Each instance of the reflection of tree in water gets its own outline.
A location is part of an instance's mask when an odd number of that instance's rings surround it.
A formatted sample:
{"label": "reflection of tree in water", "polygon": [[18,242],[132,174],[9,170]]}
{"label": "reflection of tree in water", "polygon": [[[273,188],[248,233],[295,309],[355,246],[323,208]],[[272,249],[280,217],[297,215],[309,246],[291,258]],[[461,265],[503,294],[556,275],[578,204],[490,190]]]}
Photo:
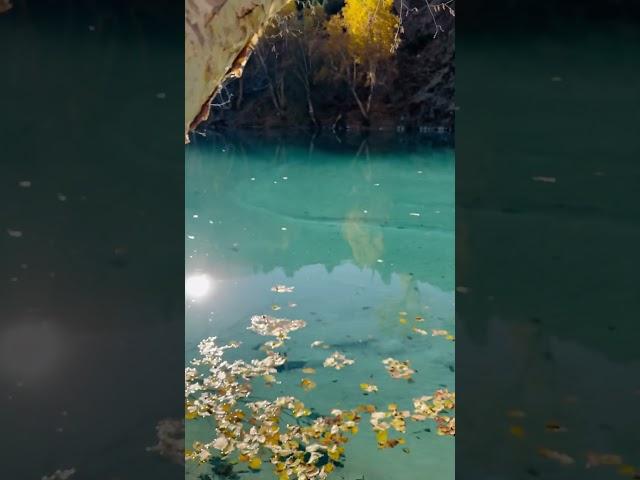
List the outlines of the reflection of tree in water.
{"label": "reflection of tree in water", "polygon": [[382,256],[384,248],[384,243],[382,229],[379,227],[374,227],[365,220],[366,214],[361,211],[354,210],[347,214],[343,226],[343,231],[344,237],[351,247],[354,263],[360,267],[373,267]]}

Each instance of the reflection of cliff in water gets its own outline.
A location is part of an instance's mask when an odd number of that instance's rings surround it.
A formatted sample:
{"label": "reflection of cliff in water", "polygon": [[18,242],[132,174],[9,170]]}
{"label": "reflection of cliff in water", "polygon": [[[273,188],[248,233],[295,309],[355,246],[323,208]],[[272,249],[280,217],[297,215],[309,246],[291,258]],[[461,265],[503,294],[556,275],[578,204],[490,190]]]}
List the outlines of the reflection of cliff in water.
{"label": "reflection of cliff in water", "polygon": [[187,151],[187,236],[187,259],[190,251],[207,252],[211,268],[223,275],[253,271],[269,272],[280,267],[290,276],[305,265],[322,264],[328,271],[345,262],[377,272],[387,284],[393,273],[405,275],[413,281],[427,282],[444,290],[453,290],[454,234],[453,199],[454,195],[453,152],[449,149],[432,147],[414,139],[398,145],[382,144],[359,139],[341,145],[316,139],[313,143],[298,145],[281,142],[269,142],[240,145],[226,141],[209,141],[202,145],[193,145]]}

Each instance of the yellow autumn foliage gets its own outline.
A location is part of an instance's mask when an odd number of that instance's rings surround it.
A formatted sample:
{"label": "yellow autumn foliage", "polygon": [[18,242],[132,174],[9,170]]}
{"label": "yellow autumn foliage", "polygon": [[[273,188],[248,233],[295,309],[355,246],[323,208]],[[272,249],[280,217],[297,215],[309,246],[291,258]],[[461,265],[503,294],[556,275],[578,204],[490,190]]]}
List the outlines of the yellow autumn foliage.
{"label": "yellow autumn foliage", "polygon": [[354,58],[361,63],[374,57],[381,58],[390,56],[396,48],[396,42],[399,20],[397,16],[392,12],[393,0],[347,0],[342,11],[342,23],[348,38],[347,47]]}

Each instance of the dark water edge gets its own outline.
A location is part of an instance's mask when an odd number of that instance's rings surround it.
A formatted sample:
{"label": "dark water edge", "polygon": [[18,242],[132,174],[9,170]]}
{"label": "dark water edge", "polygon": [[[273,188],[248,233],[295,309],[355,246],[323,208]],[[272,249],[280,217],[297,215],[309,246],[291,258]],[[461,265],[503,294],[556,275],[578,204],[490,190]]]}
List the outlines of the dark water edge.
{"label": "dark water edge", "polygon": [[386,130],[363,132],[348,132],[334,133],[329,130],[314,132],[304,129],[226,129],[224,130],[207,130],[201,133],[192,134],[191,143],[201,148],[216,145],[233,145],[239,148],[259,148],[269,145],[285,145],[299,149],[307,149],[311,152],[315,149],[342,153],[349,152],[366,155],[367,151],[382,155],[392,155],[396,149],[401,149],[405,152],[419,151],[430,148],[435,149],[454,148],[455,140],[454,135],[447,133],[434,133],[400,132]]}

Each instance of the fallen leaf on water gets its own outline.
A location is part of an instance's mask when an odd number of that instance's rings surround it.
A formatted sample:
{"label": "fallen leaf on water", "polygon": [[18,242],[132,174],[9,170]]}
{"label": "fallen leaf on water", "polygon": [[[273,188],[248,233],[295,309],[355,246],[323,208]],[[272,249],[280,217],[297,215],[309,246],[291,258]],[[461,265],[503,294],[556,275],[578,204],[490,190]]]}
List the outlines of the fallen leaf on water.
{"label": "fallen leaf on water", "polygon": [[407,322],[408,322],[406,318],[402,317],[399,319],[399,323],[405,325],[403,324],[407,324]]}
{"label": "fallen leaf on water", "polygon": [[376,407],[374,405],[370,404],[362,404],[357,407],[357,410],[363,412],[372,413],[376,411]]}
{"label": "fallen leaf on water", "polygon": [[386,448],[393,448],[398,445],[402,445],[405,444],[405,440],[403,438],[393,439],[388,438],[388,432],[385,430],[381,430],[376,432],[376,440],[379,448],[383,449]]}
{"label": "fallen leaf on water", "polygon": [[513,418],[523,418],[527,415],[521,410],[513,409],[515,410],[510,410],[507,412],[507,416]]}
{"label": "fallen leaf on water", "polygon": [[317,386],[315,382],[311,379],[303,378],[300,383],[300,385],[305,391],[309,391],[313,389]]}
{"label": "fallen leaf on water", "polygon": [[436,418],[437,426],[437,435],[446,435],[455,436],[456,427],[455,424],[455,418],[445,416],[441,416]]}
{"label": "fallen leaf on water", "polygon": [[532,180],[546,183],[556,183],[556,179],[555,177],[539,176],[534,176],[536,177],[532,177]]}
{"label": "fallen leaf on water", "polygon": [[525,432],[523,427],[517,425],[509,426],[509,430],[510,434],[517,438],[522,438],[525,436]]}
{"label": "fallen leaf on water", "polygon": [[360,388],[363,392],[370,393],[376,392],[378,391],[378,387],[376,385],[364,383],[362,383],[360,384]]}
{"label": "fallen leaf on water", "polygon": [[263,375],[263,379],[266,384],[269,385],[276,383],[276,378],[275,376],[270,374],[265,374],[267,375]]}
{"label": "fallen leaf on water", "polygon": [[340,370],[346,366],[351,365],[355,363],[355,360],[349,359],[343,354],[339,352],[335,352],[323,361],[323,366],[329,368],[335,368],[336,370]]}
{"label": "fallen leaf on water", "polygon": [[[60,470],[60,469],[56,470],[53,474],[43,476],[41,480],[67,480],[71,478],[76,472],[75,468],[69,468],[71,469]],[[3,13],[2,6],[2,0],[0,0],[0,13]]]}
{"label": "fallen leaf on water", "polygon": [[272,310],[277,311],[281,309],[280,305],[274,304],[271,306]]}
{"label": "fallen leaf on water", "polygon": [[303,368],[302,371],[303,373],[308,374],[315,374],[316,372],[317,371],[313,368],[309,368]]}
{"label": "fallen leaf on water", "polygon": [[271,286],[271,290],[272,292],[281,293],[292,293],[295,288],[296,287],[291,286],[287,286],[279,284],[272,287]]}
{"label": "fallen leaf on water", "polygon": [[424,322],[425,320],[424,318],[420,316],[416,316],[415,318],[416,322]]}
{"label": "fallen leaf on water", "polygon": [[610,465],[622,465],[622,456],[615,454],[606,454],[591,452],[587,452],[587,459],[586,468],[590,468],[595,466]]}
{"label": "fallen leaf on water", "polygon": [[392,358],[387,358],[382,361],[391,377],[393,378],[410,380],[412,375],[415,371],[410,367],[410,363],[408,360],[404,361],[400,361]]}
{"label": "fallen leaf on water", "polygon": [[564,465],[570,465],[575,463],[575,460],[570,456],[566,454],[553,450],[545,448],[539,448],[538,453],[543,457],[557,462]]}
{"label": "fallen leaf on water", "polygon": [[249,462],[248,465],[251,470],[259,470],[261,467],[262,463],[261,459],[257,457],[253,457]]}
{"label": "fallen leaf on water", "polygon": [[447,330],[437,329],[433,329],[432,331],[432,335],[435,336],[446,336],[449,334]]}
{"label": "fallen leaf on water", "polygon": [[426,330],[418,328],[419,327],[413,327],[412,331],[421,335],[427,336],[428,334],[428,332]]}
{"label": "fallen leaf on water", "polygon": [[289,302],[288,305],[290,308],[293,308],[297,306],[297,304],[292,302]]}
{"label": "fallen leaf on water", "polygon": [[311,345],[312,348],[319,348],[328,349],[329,347],[330,346],[323,341],[317,340],[311,343]]}
{"label": "fallen leaf on water", "polygon": [[545,426],[545,429],[550,432],[566,432],[567,428],[562,426],[556,422],[547,422]]}
{"label": "fallen leaf on water", "polygon": [[251,330],[260,335],[267,336],[274,336],[283,339],[288,338],[288,333],[306,327],[306,322],[302,320],[291,320],[272,317],[268,315],[255,315],[251,317],[251,326],[246,329]]}

